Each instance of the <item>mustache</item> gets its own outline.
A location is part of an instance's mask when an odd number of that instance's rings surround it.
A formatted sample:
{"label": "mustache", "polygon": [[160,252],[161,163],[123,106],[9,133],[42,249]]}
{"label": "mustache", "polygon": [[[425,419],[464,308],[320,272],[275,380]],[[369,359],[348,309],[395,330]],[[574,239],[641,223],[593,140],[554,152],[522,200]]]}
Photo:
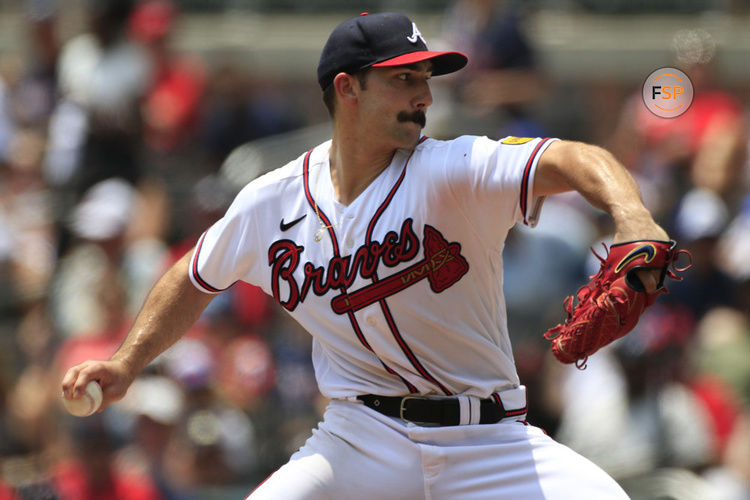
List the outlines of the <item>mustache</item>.
{"label": "mustache", "polygon": [[412,112],[402,111],[398,113],[397,118],[398,122],[412,122],[417,123],[420,127],[424,128],[426,124],[426,115],[424,111],[420,110],[416,110]]}

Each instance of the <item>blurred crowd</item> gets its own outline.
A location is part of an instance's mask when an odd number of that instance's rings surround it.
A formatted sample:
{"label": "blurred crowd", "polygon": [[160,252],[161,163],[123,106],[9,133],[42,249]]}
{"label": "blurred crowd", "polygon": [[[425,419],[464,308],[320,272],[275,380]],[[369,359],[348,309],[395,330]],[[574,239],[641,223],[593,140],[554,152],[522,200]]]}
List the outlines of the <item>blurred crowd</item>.
{"label": "blurred crowd", "polygon": [[[26,2],[25,20],[33,45],[33,58],[0,52],[0,499],[157,499],[240,498],[282,463],[305,440],[325,405],[316,388],[310,359],[311,339],[257,288],[239,283],[216,298],[187,336],[149,365],[122,402],[85,420],[69,416],[61,406],[59,380],[66,369],[86,359],[105,359],[116,349],[153,282],[221,215],[239,188],[221,175],[222,162],[238,145],[325,121],[323,104],[316,116],[297,101],[310,93],[302,84],[258,79],[251,68],[233,61],[211,61],[175,49],[171,38],[180,19],[178,4],[165,0],[104,0],[87,2],[85,30],[60,41],[53,2]],[[547,136],[594,141],[610,149],[637,178],[646,203],[660,223],[692,256],[692,264],[644,316],[634,332],[589,359],[585,371],[559,364],[551,356],[541,333],[563,319],[562,301],[599,268],[590,247],[601,255],[612,239],[610,221],[575,195],[559,195],[547,200],[539,228],[514,230],[504,251],[509,322],[519,372],[530,393],[529,421],[605,468],[636,499],[750,499],[750,227],[749,102],[725,86],[715,65],[718,46],[708,32],[697,29],[674,34],[673,64],[689,74],[696,91],[690,111],[675,119],[657,119],[642,105],[639,88],[621,89],[619,116],[593,129],[584,106],[561,118],[568,96],[544,71],[524,30],[524,9],[516,2],[464,0],[452,3],[443,16],[442,43],[469,54],[470,66],[455,76],[433,80],[434,108],[428,116],[428,134],[438,137],[469,133],[491,136]]]}
{"label": "blurred crowd", "polygon": [[319,403],[311,366],[309,336],[278,313],[258,288],[239,285],[215,300],[183,341],[150,365],[125,399],[106,412],[82,420],[67,415],[60,405],[59,380],[66,369],[86,359],[105,359],[118,347],[143,299],[160,274],[195,243],[198,235],[224,212],[236,189],[218,174],[223,160],[238,144],[300,127],[306,118],[293,111],[294,100],[273,99],[284,87],[253,78],[251,70],[226,60],[209,64],[197,55],[176,52],[170,38],[180,15],[175,2],[108,0],[87,2],[84,30],[67,40],[56,40],[56,11],[43,9],[45,2],[29,2],[26,21],[35,44],[33,60],[22,60],[19,54],[0,54],[0,309],[0,498],[67,499],[189,499],[204,488],[238,486],[243,493],[263,479],[297,447],[317,421]]}

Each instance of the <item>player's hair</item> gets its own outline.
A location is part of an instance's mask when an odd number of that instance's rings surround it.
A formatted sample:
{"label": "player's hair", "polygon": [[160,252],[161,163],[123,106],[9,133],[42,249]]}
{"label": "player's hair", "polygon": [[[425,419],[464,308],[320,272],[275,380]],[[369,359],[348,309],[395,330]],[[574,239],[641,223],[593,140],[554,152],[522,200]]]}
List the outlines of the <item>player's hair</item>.
{"label": "player's hair", "polygon": [[[332,82],[323,92],[323,101],[328,111],[331,118],[333,118],[335,114],[335,87]],[[368,67],[351,74],[358,79],[361,88],[366,89],[369,72],[372,68]]]}

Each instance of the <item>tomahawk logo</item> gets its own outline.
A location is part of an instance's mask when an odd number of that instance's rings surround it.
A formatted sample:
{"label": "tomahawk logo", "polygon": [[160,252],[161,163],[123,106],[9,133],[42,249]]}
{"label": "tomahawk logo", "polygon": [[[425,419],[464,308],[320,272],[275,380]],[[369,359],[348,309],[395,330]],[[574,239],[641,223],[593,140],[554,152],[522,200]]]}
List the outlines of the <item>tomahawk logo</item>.
{"label": "tomahawk logo", "polygon": [[[412,228],[412,219],[406,219],[399,232],[392,231],[385,235],[382,242],[374,241],[360,247],[353,255],[335,256],[324,266],[316,266],[309,262],[303,263],[301,258],[304,248],[289,240],[277,240],[269,249],[269,264],[272,269],[272,288],[274,299],[291,312],[311,291],[321,297],[331,290],[341,291],[331,301],[332,308],[338,315],[356,311],[382,300],[424,279],[428,281],[431,290],[439,294],[462,278],[469,270],[469,264],[461,254],[461,245],[456,242],[448,242],[438,230],[428,225],[424,226],[423,246],[424,258],[403,269],[380,280],[377,279],[377,271],[381,264],[391,268],[416,259],[420,246],[419,238]],[[372,283],[350,293],[346,290],[357,278],[372,279]],[[301,266],[303,271],[302,276],[296,276],[295,271]],[[303,278],[300,284],[298,277]]]}
{"label": "tomahawk logo", "polygon": [[343,314],[349,311],[356,311],[377,302],[410,286],[424,278],[428,279],[430,287],[435,293],[439,293],[451,286],[461,278],[468,270],[468,264],[460,252],[461,245],[456,242],[449,243],[435,228],[425,224],[424,233],[424,258],[399,272],[391,275],[380,281],[375,282],[349,294],[345,292],[333,298],[331,304],[335,313]]}
{"label": "tomahawk logo", "polygon": [[407,35],[407,39],[411,44],[416,44],[418,39],[422,39],[420,40],[425,44],[427,43],[426,42],[416,25],[416,23],[412,22],[412,35],[408,36]]}

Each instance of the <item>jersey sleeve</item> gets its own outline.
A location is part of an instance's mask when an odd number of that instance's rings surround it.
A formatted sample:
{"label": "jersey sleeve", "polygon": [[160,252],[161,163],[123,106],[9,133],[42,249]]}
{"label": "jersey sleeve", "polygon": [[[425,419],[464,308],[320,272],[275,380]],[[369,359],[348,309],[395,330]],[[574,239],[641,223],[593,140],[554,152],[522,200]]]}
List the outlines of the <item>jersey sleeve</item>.
{"label": "jersey sleeve", "polygon": [[543,153],[551,143],[558,139],[552,138],[539,138],[524,142],[527,138],[507,137],[499,141],[499,148],[502,153],[512,157],[514,147],[519,145],[524,146],[522,151],[516,154],[520,157],[511,162],[518,168],[524,166],[514,173],[519,177],[512,179],[515,183],[520,176],[520,187],[518,209],[516,213],[516,220],[521,221],[526,225],[533,227],[537,224],[545,196],[537,196],[533,193],[534,179],[538,162]]}
{"label": "jersey sleeve", "polygon": [[538,161],[549,145],[557,139],[549,138],[529,138],[507,137],[499,141],[492,140],[486,137],[472,137],[458,143],[459,151],[464,157],[464,161],[448,165],[449,177],[461,208],[467,211],[467,219],[473,222],[482,233],[489,237],[495,234],[501,240],[507,229],[516,223],[521,222],[532,227],[537,223],[545,197],[536,196],[533,191],[534,178]]}
{"label": "jersey sleeve", "polygon": [[196,246],[190,263],[189,276],[195,287],[207,293],[218,293],[228,288],[237,281],[246,277],[256,263],[260,252],[256,247],[258,240],[256,223],[251,215],[253,211],[252,201],[255,197],[249,185],[237,196],[224,216],[205,231],[201,236]]}

